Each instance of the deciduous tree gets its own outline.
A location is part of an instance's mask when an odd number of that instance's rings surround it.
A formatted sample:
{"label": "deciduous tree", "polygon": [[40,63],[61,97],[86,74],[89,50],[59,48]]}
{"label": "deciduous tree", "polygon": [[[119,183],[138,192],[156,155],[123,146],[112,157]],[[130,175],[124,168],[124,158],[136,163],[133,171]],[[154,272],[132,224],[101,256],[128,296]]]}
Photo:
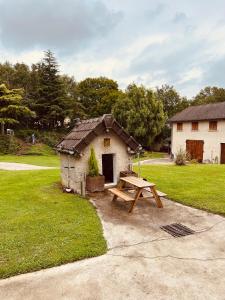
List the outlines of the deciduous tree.
{"label": "deciduous tree", "polygon": [[1,133],[4,134],[4,130],[5,124],[10,125],[14,125],[24,121],[25,120],[30,118],[35,117],[35,113],[33,112],[27,107],[21,104],[22,102],[23,89],[15,89],[9,90],[4,84],[0,84],[0,115]]}
{"label": "deciduous tree", "polygon": [[143,86],[138,87],[134,84],[129,85],[124,95],[119,98],[115,104],[113,110],[113,114],[117,119],[125,128],[128,132],[132,135],[144,146],[151,147],[153,143],[155,138],[161,131],[165,123],[165,115],[163,111],[163,106],[161,101],[157,100],[152,90],[144,88]]}

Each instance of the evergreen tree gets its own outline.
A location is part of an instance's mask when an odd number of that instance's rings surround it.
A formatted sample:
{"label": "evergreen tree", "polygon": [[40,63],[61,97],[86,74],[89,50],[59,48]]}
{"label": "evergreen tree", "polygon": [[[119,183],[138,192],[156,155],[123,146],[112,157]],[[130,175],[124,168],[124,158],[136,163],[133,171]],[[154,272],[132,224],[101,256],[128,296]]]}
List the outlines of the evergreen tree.
{"label": "evergreen tree", "polygon": [[98,164],[96,157],[95,152],[93,147],[91,147],[91,151],[90,156],[88,162],[89,170],[88,175],[92,177],[97,176],[99,175],[99,171]]}
{"label": "evergreen tree", "polygon": [[36,70],[36,74],[38,77],[37,97],[33,106],[37,114],[37,124],[43,128],[54,128],[58,127],[63,126],[64,119],[70,114],[70,99],[66,93],[64,85],[59,75],[58,65],[54,56],[52,52],[49,50],[45,52],[45,56],[42,62],[38,64]]}

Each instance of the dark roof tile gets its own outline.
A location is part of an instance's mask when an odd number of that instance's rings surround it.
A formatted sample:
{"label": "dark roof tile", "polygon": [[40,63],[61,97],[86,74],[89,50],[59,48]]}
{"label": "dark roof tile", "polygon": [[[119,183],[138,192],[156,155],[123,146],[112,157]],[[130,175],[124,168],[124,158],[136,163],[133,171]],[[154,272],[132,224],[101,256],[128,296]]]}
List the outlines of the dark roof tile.
{"label": "dark roof tile", "polygon": [[169,120],[169,122],[178,122],[193,121],[214,120],[225,119],[225,102],[219,102],[221,103],[216,103],[203,105],[195,106],[191,106],[178,113]]}
{"label": "dark roof tile", "polygon": [[56,146],[56,150],[59,152],[69,152],[80,153],[94,138],[96,136],[101,133],[106,132],[106,129],[112,130],[114,132],[134,151],[138,151],[139,145],[137,141],[127,133],[111,115],[103,115],[102,117],[96,118],[80,121],[64,139],[59,142]]}

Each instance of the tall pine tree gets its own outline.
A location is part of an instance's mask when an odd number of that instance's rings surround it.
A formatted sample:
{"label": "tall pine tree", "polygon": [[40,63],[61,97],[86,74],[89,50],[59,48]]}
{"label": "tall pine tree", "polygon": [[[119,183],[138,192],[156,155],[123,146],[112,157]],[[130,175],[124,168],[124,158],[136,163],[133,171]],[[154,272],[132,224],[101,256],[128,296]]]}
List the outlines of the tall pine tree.
{"label": "tall pine tree", "polygon": [[33,106],[37,114],[37,123],[40,127],[50,129],[63,126],[64,119],[70,114],[71,103],[70,98],[67,94],[62,80],[59,75],[59,67],[55,58],[52,52],[49,50],[45,52],[45,56],[42,62],[37,65],[37,72],[39,79],[36,99]]}

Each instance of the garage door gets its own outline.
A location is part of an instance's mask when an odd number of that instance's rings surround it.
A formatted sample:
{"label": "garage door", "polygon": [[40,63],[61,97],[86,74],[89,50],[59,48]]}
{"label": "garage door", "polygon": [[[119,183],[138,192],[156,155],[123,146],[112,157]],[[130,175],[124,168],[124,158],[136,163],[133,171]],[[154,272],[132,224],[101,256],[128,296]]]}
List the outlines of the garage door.
{"label": "garage door", "polygon": [[202,162],[203,160],[203,155],[204,141],[200,140],[187,140],[186,143],[186,150],[189,154],[191,159],[195,159],[199,162]]}

